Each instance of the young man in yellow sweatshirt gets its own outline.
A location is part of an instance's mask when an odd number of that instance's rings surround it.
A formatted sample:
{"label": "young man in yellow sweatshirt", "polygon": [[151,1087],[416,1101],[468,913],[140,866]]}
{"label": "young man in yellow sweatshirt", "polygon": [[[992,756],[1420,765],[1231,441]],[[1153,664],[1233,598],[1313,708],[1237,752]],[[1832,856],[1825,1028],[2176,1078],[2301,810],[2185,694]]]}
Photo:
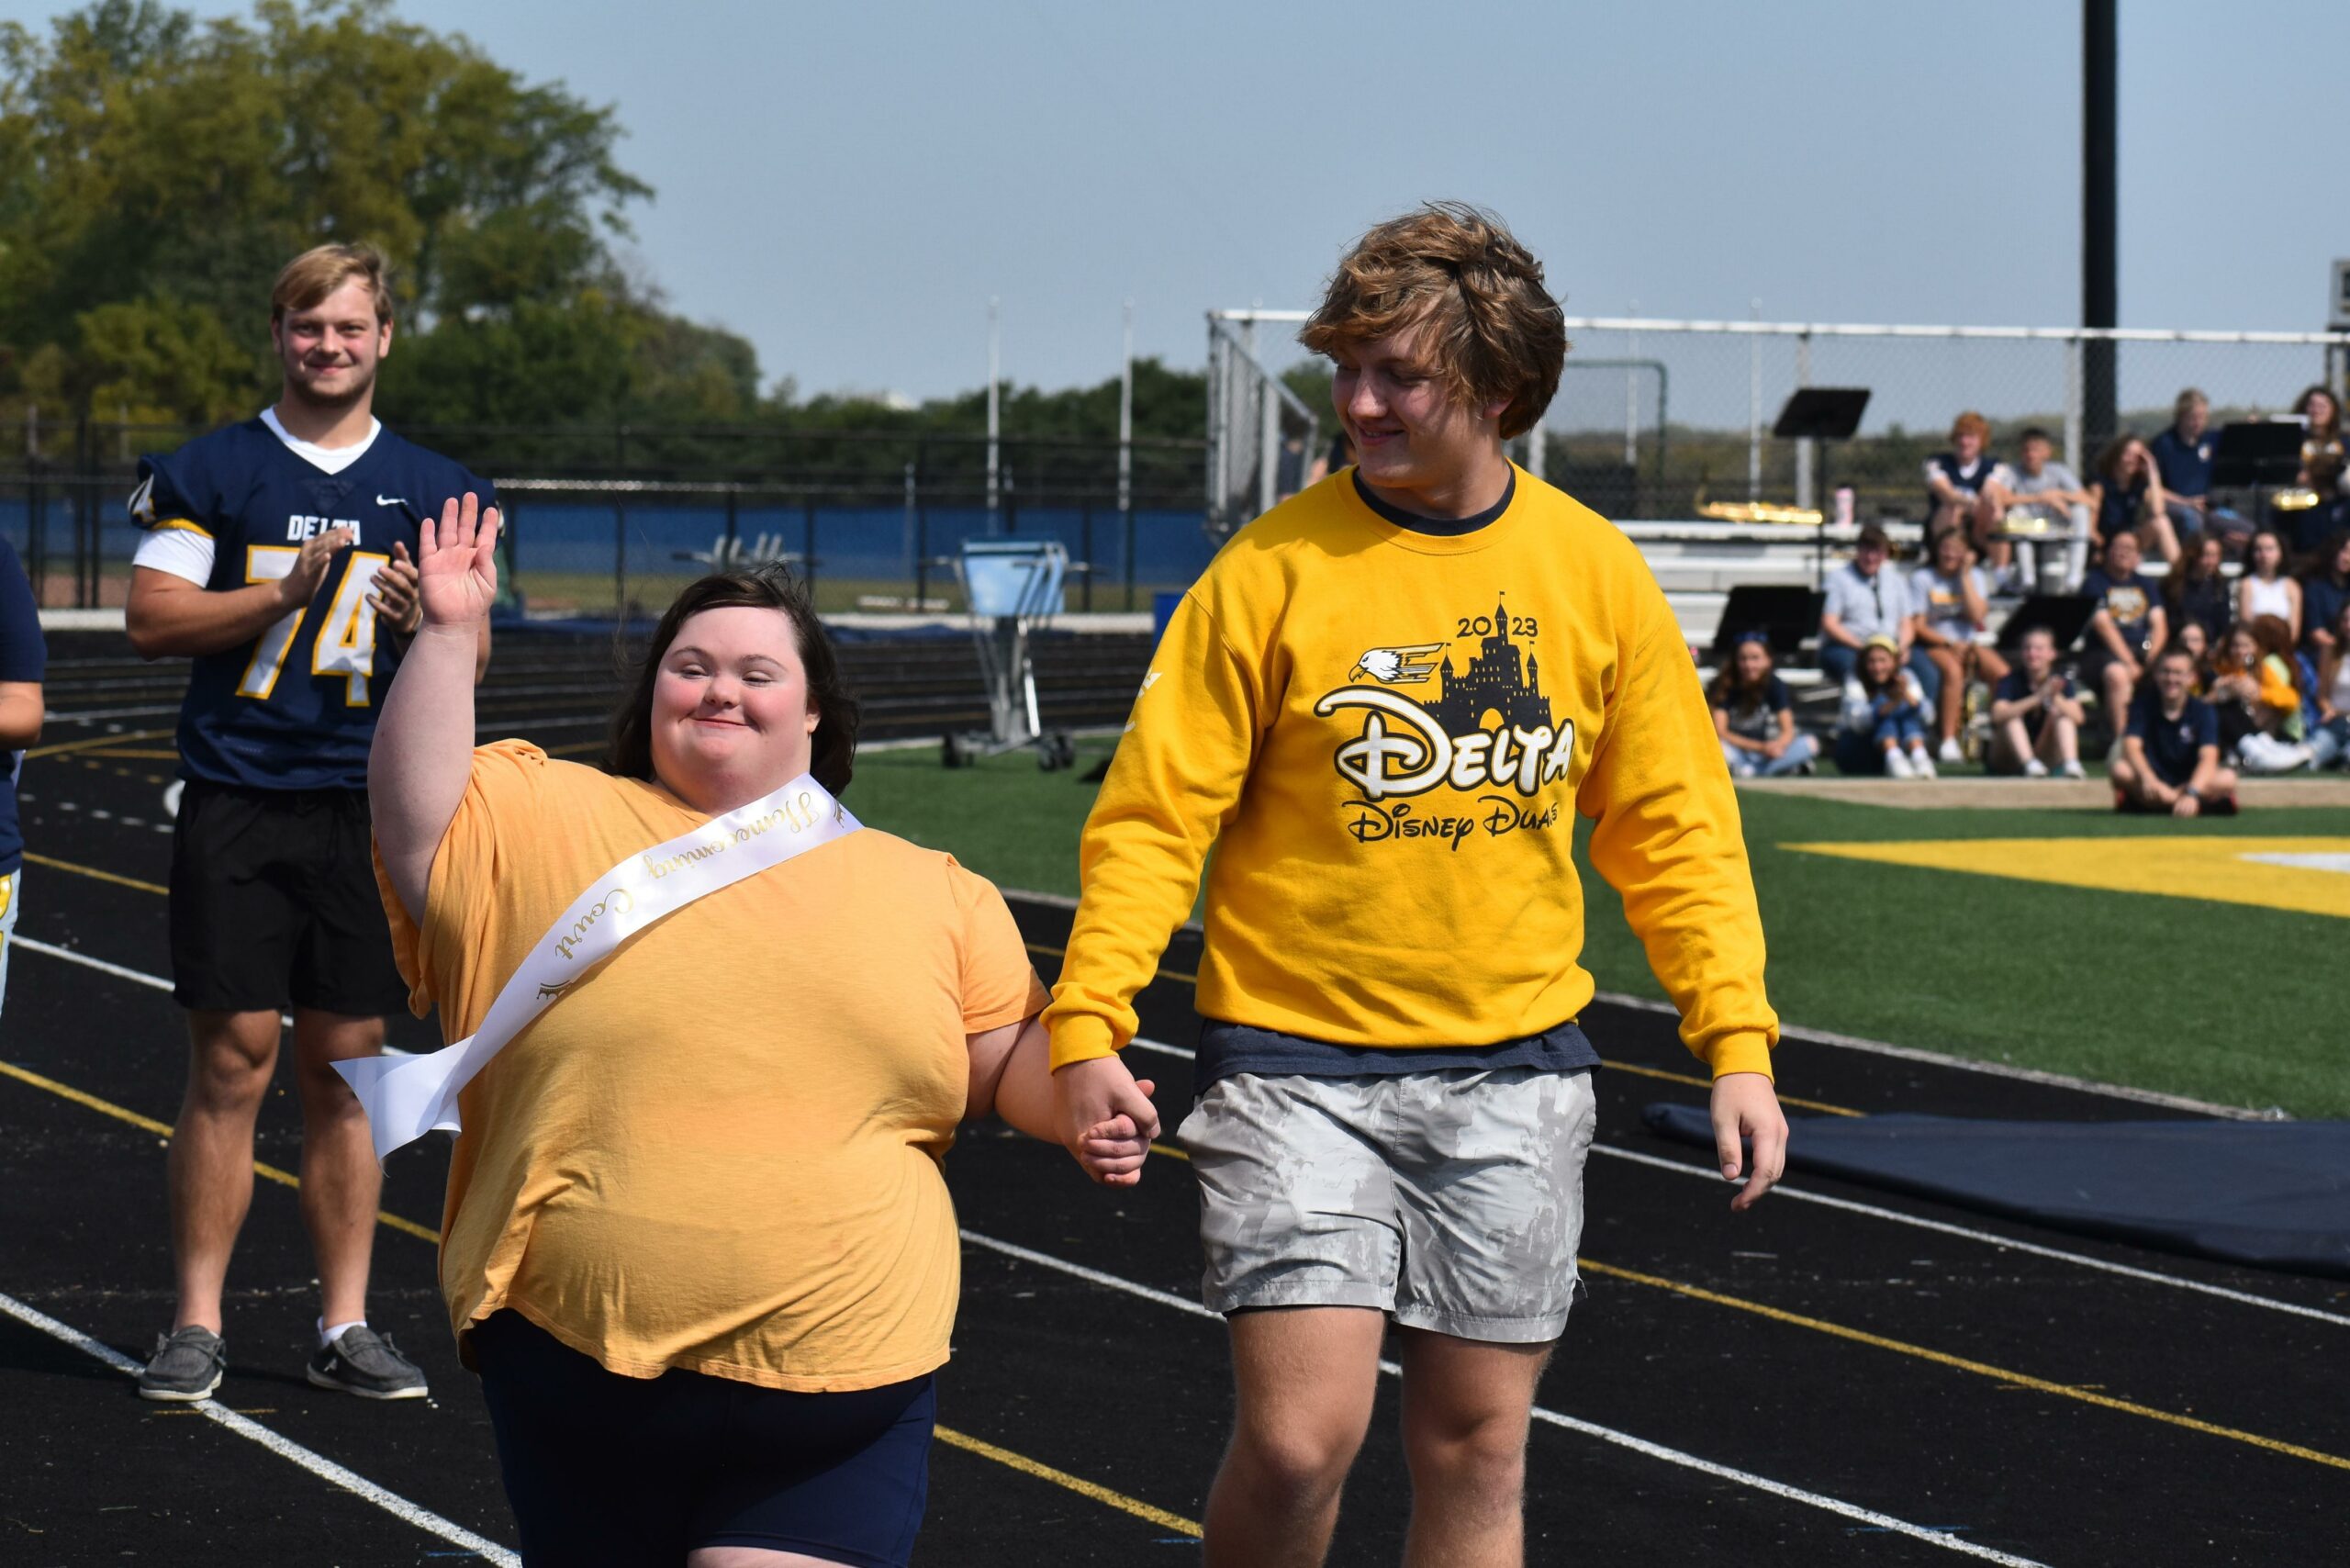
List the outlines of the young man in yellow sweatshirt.
{"label": "young man in yellow sweatshirt", "polygon": [[1334,360],[1337,414],[1360,459],[1240,531],[1188,594],[1169,626],[1081,842],[1082,899],[1048,1019],[1064,1126],[1156,1116],[1116,1055],[1137,1027],[1133,1002],[1190,906],[1211,846],[1195,1106],[1179,1132],[1202,1185],[1206,1304],[1228,1316],[1238,1387],[1236,1429],[1205,1511],[1208,1568],[1308,1568],[1324,1561],[1344,1479],[1367,1428],[1387,1322],[1397,1326],[1414,1510],[1404,1562],[1509,1568],[1522,1562],[1524,1450],[1536,1383],[1572,1305],[1596,1054],[1575,1025],[1595,987],[1578,960],[1583,932],[1572,813],[1592,818],[1591,860],[1615,888],[1714,1083],[1712,1111],[1724,1177],[1750,1176],[1733,1208],[1750,1207],[1781,1174],[1785,1132],[1769,1072],[1778,1026],[1763,993],[1764,947],[1732,789],[1678,623],[1634,546],[1607,521],[1509,463],[1501,443],[1535,427],[1555,389],[1567,344],[1539,263],[1493,218],[1448,203],[1376,227],[1344,261],[1301,341]]}

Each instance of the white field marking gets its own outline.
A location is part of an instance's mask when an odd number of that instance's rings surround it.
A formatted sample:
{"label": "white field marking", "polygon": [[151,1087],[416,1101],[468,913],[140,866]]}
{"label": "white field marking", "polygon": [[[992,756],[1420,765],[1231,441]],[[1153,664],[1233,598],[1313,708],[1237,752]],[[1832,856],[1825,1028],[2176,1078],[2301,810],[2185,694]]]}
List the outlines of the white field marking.
{"label": "white field marking", "polygon": [[[1774,1189],[1774,1194],[2076,1265],[2153,1283],[2176,1287],[2246,1305],[2350,1327],[2350,1316],[2145,1269],[2113,1262],[1846,1199],[1809,1192],[1782,1183]],[[1712,1182],[1720,1180],[1715,1168],[1693,1165],[1610,1145],[1594,1143],[1591,1152]],[[1184,1060],[1195,1060],[1195,1051],[1137,1036],[1128,1047]]]}
{"label": "white field marking", "polygon": [[[520,1559],[514,1552],[387,1490],[329,1459],[209,1399],[193,1405],[195,1412],[419,1529],[505,1568],[520,1568]],[[108,1346],[2,1293],[0,1310],[28,1326],[88,1355],[116,1371],[135,1377],[142,1371],[140,1364]]]}
{"label": "white field marking", "polygon": [[2350,853],[2310,852],[2266,852],[2240,855],[2239,859],[2291,868],[2350,875]]}
{"label": "white field marking", "polygon": [[[13,945],[27,951],[64,960],[151,989],[170,992],[173,989],[172,982],[164,978],[138,971],[65,948],[18,935],[10,938]],[[383,1054],[389,1056],[410,1056],[415,1054],[386,1044],[382,1049]],[[280,1014],[281,1026],[293,1027],[291,1014]]]}
{"label": "white field marking", "polygon": [[[1775,1186],[1771,1194],[1845,1211],[2152,1283],[2178,1288],[2245,1305],[2350,1327],[2350,1316],[2316,1308],[2083,1255],[1857,1202],[1782,1185]],[[1718,1183],[1719,1173],[1711,1167],[1693,1165],[1614,1146],[1594,1143],[1591,1152]]]}
{"label": "white field marking", "polygon": [[[1781,1024],[1782,1037],[2132,1101],[2228,1119],[2255,1120],[2290,1119],[2270,1111],[2222,1105],[2190,1098],[1896,1045],[1852,1036]],[[1594,1002],[1678,1018],[1678,1009],[1669,1002],[1618,992],[1596,991]],[[1003,897],[1028,901],[1056,908],[1076,909],[1079,901],[1070,897],[1004,888]],[[1186,921],[1177,931],[1196,935],[1204,935],[1199,922]]]}
{"label": "white field marking", "polygon": [[[2035,1561],[2009,1554],[1838,1499],[1762,1477],[1538,1406],[1532,1411],[1534,1419],[1641,1454],[1879,1529],[2010,1568],[2045,1568]],[[958,1234],[966,1243],[1166,1306],[1192,1316],[1221,1322],[1222,1316],[1197,1302],[964,1228]],[[1400,1364],[1382,1358],[1378,1366],[1384,1375],[1401,1377]]]}
{"label": "white field marking", "polygon": [[[2290,1119],[2267,1111],[2220,1104],[2182,1096],[1906,1047],[1831,1032],[1782,1025],[1781,1033],[1784,1038],[2041,1084],[2228,1119],[2245,1120]],[[1672,1003],[1622,993],[1595,992],[1595,1002],[1678,1018],[1679,1011]]]}

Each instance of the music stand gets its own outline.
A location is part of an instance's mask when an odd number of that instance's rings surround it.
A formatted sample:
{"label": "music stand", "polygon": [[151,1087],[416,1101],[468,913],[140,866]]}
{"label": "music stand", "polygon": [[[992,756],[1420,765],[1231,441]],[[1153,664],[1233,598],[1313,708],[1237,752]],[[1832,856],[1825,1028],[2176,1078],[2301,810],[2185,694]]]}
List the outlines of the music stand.
{"label": "music stand", "polygon": [[2095,598],[2080,595],[2031,594],[2023,599],[2002,624],[1995,644],[2000,651],[2011,653],[2019,650],[2024,633],[2037,626],[2048,627],[2054,638],[2058,655],[2064,655],[2073,649],[2098,606]]}
{"label": "music stand", "polygon": [[2252,492],[2251,513],[2255,519],[2265,515],[2265,492],[2295,487],[2300,477],[2305,425],[2298,417],[2232,423],[2221,426],[2213,461],[2211,488],[2246,489]]}
{"label": "music stand", "polygon": [[[1867,388],[1801,387],[1789,396],[1772,429],[1774,438],[1785,440],[1809,440],[1825,443],[1847,440],[1856,432],[1871,394]],[[1817,541],[1815,586],[1824,588],[1827,520],[1823,515]],[[1828,449],[1821,445],[1820,488],[1827,489]]]}
{"label": "music stand", "polygon": [[1765,634],[1775,662],[1787,663],[1798,655],[1803,643],[1817,633],[1826,595],[1814,589],[1792,585],[1740,585],[1729,589],[1711,649],[1718,663],[1729,657],[1740,634],[1759,630]]}

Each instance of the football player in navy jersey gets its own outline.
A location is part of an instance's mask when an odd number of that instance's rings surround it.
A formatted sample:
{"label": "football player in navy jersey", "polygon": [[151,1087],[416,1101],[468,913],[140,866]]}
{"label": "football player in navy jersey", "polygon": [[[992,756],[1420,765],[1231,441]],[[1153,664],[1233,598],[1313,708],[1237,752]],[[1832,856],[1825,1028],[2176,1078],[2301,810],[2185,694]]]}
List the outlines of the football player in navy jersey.
{"label": "football player in navy jersey", "polygon": [[[382,1049],[385,1014],[406,1002],[374,877],[365,787],[368,751],[385,691],[421,617],[414,562],[420,520],[469,492],[488,505],[491,487],[455,463],[405,442],[371,415],[377,364],[392,345],[393,313],[380,257],[366,247],[328,244],[290,262],[273,288],[271,330],[285,375],[280,401],[256,417],[142,461],[130,511],[143,531],[126,614],[132,644],[144,657],[188,656],[193,666],[177,734],[183,779],[170,881],[173,996],[188,1012],[191,1050],[187,1089],[168,1158],[177,1310],[139,1383],[144,1397],[180,1402],[209,1397],[224,1369],[222,1294],[230,1252],[251,1200],[255,1116],[274,1071],[282,1009],[291,1007],[303,1129],[301,1204],[317,1257],[322,1308],[309,1382],[374,1398],[422,1397],[424,1376],[364,1319],[380,1177],[363,1111],[330,1064]],[[489,655],[486,625],[477,655],[476,679]]]}

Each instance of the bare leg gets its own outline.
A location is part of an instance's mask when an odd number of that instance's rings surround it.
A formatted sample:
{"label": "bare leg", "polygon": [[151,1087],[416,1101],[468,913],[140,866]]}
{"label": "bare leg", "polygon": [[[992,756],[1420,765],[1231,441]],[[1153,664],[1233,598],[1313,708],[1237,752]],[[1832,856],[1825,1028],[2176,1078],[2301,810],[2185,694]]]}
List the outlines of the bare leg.
{"label": "bare leg", "polygon": [[1404,1330],[1403,1341],[1404,1392],[1403,1437],[1413,1482],[1413,1510],[1404,1555],[1405,1568],[1519,1568],[1524,1561],[1523,1497],[1528,1429],[1535,1388],[1552,1346],[1479,1343],[1429,1332]]}
{"label": "bare leg", "polygon": [[1929,657],[1941,672],[1942,679],[1937,704],[1939,738],[1946,740],[1955,739],[1963,713],[1966,682],[1964,661],[1958,651],[1936,645],[1926,650]]}
{"label": "bare leg", "polygon": [[2146,800],[2143,780],[2138,772],[2124,756],[2117,754],[2111,760],[2109,770],[2110,780],[2118,790],[2134,802],[2144,805]]}
{"label": "bare leg", "polygon": [[2167,563],[2177,563],[2181,552],[2174,527],[2166,515],[2156,512],[2143,521],[2137,531],[2148,553]]}
{"label": "bare leg", "polygon": [[1345,1479],[1369,1425],[1385,1325],[1383,1314],[1365,1307],[1298,1307],[1241,1312],[1229,1318],[1237,1396],[1235,1432],[1207,1500],[1203,1560],[1208,1568],[1316,1568],[1325,1561]]}
{"label": "bare leg", "polygon": [[2117,745],[2129,719],[2135,686],[2134,679],[2124,666],[2117,661],[2107,664],[2102,673],[2103,694]]}
{"label": "bare leg", "polygon": [[2050,767],[2059,767],[2076,763],[2078,756],[2078,728],[2070,719],[2053,713],[2043,726],[2038,747],[2038,755]]}
{"label": "bare leg", "polygon": [[[2002,773],[2022,772],[2024,759],[2036,755],[2028,729],[2021,717],[2009,720],[1995,728],[1991,761],[1992,771]],[[2044,725],[2040,745],[2043,753],[2050,727]]]}
{"label": "bare leg", "polygon": [[223,1332],[222,1292],[234,1243],[249,1207],[253,1182],[253,1132],[257,1114],[271,1080],[278,1050],[279,1019],[274,1010],[236,1013],[205,1010],[189,1013],[191,1047],[186,1091],[166,1159],[177,1299],[173,1328],[199,1325],[218,1335]]}
{"label": "bare leg", "polygon": [[379,1054],[385,1036],[381,1018],[349,1016],[310,1009],[297,1009],[294,1032],[304,1130],[301,1164],[301,1206],[319,1267],[324,1320],[330,1325],[363,1319],[381,1182],[365,1116],[350,1087],[330,1068],[333,1061]]}

